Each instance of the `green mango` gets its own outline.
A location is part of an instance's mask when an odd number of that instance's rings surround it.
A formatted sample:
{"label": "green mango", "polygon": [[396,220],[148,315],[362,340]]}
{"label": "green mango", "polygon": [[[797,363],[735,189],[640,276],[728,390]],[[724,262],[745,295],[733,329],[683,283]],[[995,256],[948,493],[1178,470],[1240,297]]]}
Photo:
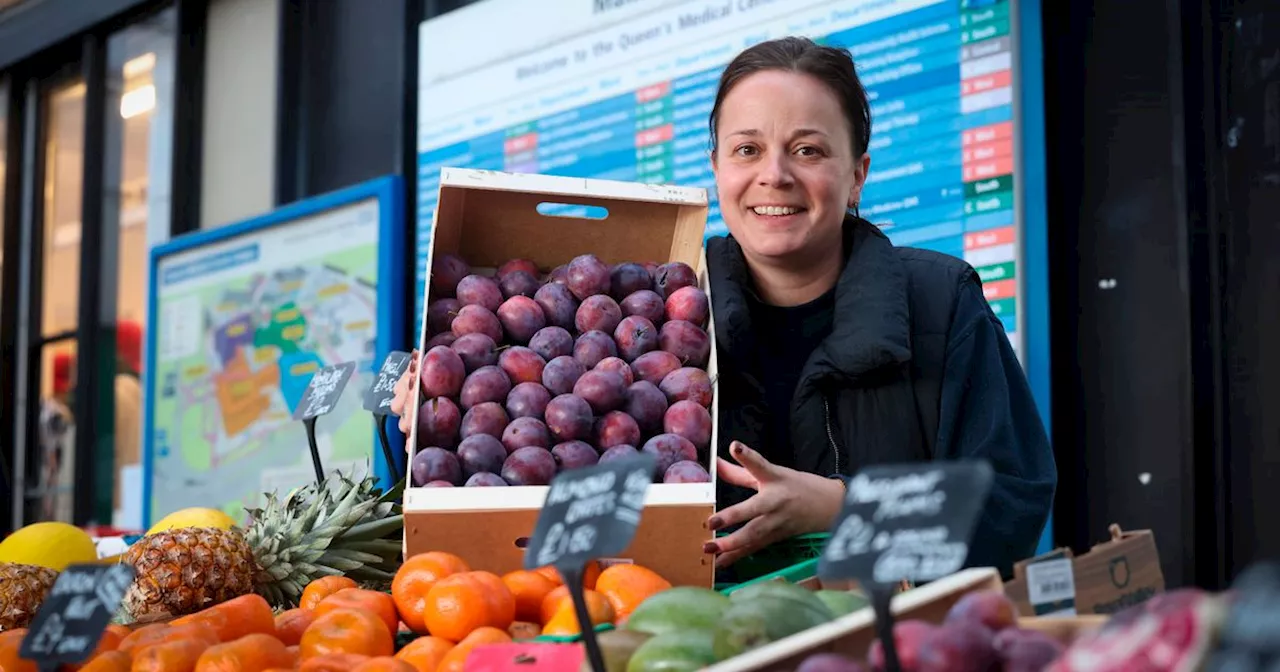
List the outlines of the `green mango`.
{"label": "green mango", "polygon": [[[626,672],[631,658],[636,650],[652,636],[647,633],[625,630],[614,629],[598,634],[597,638],[605,665],[606,672]],[[589,658],[585,656],[579,672],[593,672]]]}
{"label": "green mango", "polygon": [[814,596],[817,607],[789,595],[761,594],[750,600],[737,601],[727,610],[714,631],[713,651],[718,660],[723,660],[830,621],[834,618],[829,609]]}
{"label": "green mango", "polygon": [[784,580],[779,579],[752,584],[731,593],[730,598],[733,603],[746,603],[765,598],[785,600],[814,611],[826,621],[833,620],[836,616],[832,609],[812,591]]}
{"label": "green mango", "polygon": [[732,601],[726,596],[712,589],[688,586],[677,586],[658,593],[646,599],[632,611],[626,622],[625,629],[657,635],[690,630],[700,630],[711,631]]}
{"label": "green mango", "polygon": [[711,632],[696,630],[684,632],[674,632],[652,637],[639,646],[632,655],[625,672],[694,672],[717,662],[714,652]]}
{"label": "green mango", "polygon": [[819,590],[814,593],[816,597],[824,603],[833,613],[837,617],[841,617],[859,610],[870,605],[869,598],[859,593],[849,591],[827,590]]}

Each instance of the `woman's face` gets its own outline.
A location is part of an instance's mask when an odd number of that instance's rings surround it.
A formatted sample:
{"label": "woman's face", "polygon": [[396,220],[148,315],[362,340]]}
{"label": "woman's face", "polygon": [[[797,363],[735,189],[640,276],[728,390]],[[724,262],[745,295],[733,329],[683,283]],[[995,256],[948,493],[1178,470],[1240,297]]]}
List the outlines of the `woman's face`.
{"label": "woman's face", "polygon": [[717,151],[712,157],[723,220],[748,257],[785,265],[802,263],[840,248],[841,226],[847,208],[858,202],[870,159],[865,153],[859,161],[853,156],[850,125],[835,94],[823,83],[808,75],[788,71],[766,70],[745,77],[724,97],[717,125]]}

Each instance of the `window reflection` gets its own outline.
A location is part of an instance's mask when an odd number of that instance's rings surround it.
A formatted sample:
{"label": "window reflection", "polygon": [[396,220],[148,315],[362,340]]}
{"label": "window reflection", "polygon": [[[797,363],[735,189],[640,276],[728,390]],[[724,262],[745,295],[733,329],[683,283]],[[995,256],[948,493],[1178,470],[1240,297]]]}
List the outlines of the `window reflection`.
{"label": "window reflection", "polygon": [[[8,102],[8,88],[5,82],[0,81],[0,240],[4,239],[2,235],[8,224],[5,218],[6,154],[7,150]],[[0,247],[0,289],[2,289],[3,267],[3,249]]]}
{"label": "window reflection", "polygon": [[[47,96],[47,137],[45,145],[43,286],[42,334],[47,337],[75,330],[77,323],[78,293],[80,265],[81,216],[83,150],[83,133],[85,126],[85,85],[77,81],[54,88]],[[46,396],[51,392],[46,379],[41,395]]]}

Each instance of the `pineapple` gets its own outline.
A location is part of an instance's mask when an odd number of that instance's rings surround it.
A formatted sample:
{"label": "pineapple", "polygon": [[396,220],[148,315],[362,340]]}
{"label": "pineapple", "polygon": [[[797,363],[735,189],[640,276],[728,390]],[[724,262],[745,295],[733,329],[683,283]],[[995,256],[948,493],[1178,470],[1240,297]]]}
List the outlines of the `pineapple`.
{"label": "pineapple", "polygon": [[59,575],[58,571],[43,566],[6,562],[0,562],[0,632],[28,627]]}
{"label": "pineapple", "polygon": [[252,521],[247,529],[176,528],[149,535],[134,543],[121,560],[134,568],[137,577],[125,595],[121,614],[123,622],[149,622],[190,614],[241,595],[257,592],[277,609],[296,607],[304,587],[314,579],[331,575],[345,575],[357,581],[389,585],[398,566],[402,545],[403,516],[396,501],[403,489],[403,483],[380,497],[371,477],[356,483],[340,474],[336,492],[331,492],[331,480],[322,489],[313,483],[293,491],[282,501],[268,493],[265,509],[249,510]]}

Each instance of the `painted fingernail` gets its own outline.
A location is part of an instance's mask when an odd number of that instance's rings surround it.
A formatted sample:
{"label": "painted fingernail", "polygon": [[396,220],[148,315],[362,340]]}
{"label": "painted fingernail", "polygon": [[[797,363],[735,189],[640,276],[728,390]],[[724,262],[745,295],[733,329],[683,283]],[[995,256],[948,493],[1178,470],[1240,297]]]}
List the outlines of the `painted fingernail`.
{"label": "painted fingernail", "polygon": [[718,552],[717,545],[713,542],[706,542],[703,547],[703,552],[706,553],[713,554]]}

